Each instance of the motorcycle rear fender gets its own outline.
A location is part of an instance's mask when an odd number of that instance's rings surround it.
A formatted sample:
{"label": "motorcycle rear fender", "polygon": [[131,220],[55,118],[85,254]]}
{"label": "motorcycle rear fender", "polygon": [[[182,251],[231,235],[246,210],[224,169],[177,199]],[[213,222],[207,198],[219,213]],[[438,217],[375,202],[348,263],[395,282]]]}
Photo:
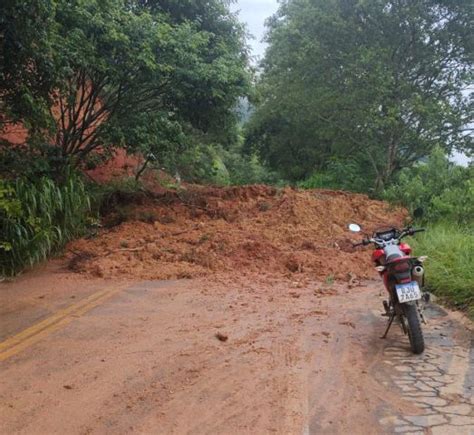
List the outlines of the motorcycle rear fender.
{"label": "motorcycle rear fender", "polygon": [[387,277],[387,283],[391,283],[393,288],[395,284],[403,283],[407,283],[412,281],[412,266],[413,268],[412,257],[406,256],[404,257],[400,257],[391,261],[390,263],[387,263],[386,267],[387,269],[385,273]]}

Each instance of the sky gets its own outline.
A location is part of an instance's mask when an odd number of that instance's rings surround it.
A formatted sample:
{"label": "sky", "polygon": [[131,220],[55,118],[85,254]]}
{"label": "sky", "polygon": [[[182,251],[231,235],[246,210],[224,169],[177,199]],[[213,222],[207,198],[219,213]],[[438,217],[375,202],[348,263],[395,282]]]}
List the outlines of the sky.
{"label": "sky", "polygon": [[[266,44],[262,42],[265,32],[265,20],[276,12],[278,8],[278,0],[237,0],[231,6],[232,11],[239,12],[239,20],[246,24],[248,31],[254,38],[247,40],[252,49],[253,63],[257,64],[258,60],[262,58],[265,52]],[[463,154],[454,151],[452,156],[452,160],[461,165],[467,166],[469,159]]]}
{"label": "sky", "polygon": [[265,50],[266,45],[262,41],[265,32],[265,28],[264,24],[265,20],[276,12],[278,8],[278,4],[277,0],[238,0],[230,6],[233,11],[239,11],[239,19],[246,24],[249,32],[255,38],[248,41],[248,42],[252,49],[253,57],[262,58]]}

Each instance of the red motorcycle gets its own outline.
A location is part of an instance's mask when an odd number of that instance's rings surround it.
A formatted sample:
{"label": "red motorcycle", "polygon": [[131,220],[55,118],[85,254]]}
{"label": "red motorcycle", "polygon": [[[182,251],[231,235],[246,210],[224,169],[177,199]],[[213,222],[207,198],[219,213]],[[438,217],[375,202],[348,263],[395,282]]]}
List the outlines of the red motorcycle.
{"label": "red motorcycle", "polygon": [[[375,248],[372,257],[378,271],[382,278],[390,299],[383,302],[385,311],[384,315],[388,317],[388,325],[382,338],[386,337],[394,319],[398,319],[404,334],[408,334],[412,352],[420,355],[424,350],[424,340],[421,322],[426,323],[422,313],[421,299],[427,300],[428,293],[422,293],[424,282],[424,272],[423,263],[427,257],[411,257],[411,247],[407,244],[402,242],[403,238],[425,230],[408,227],[402,230],[392,227],[375,230],[372,237],[367,236],[362,242],[352,245],[355,247],[373,244]],[[361,227],[356,224],[350,224],[349,229],[353,232],[361,232]]]}

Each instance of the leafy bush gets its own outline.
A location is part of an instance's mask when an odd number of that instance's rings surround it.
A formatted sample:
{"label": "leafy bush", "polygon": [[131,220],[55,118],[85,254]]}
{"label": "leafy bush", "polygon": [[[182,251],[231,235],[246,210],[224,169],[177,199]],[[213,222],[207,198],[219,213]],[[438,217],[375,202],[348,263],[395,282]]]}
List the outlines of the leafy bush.
{"label": "leafy bush", "polygon": [[326,169],[314,172],[310,177],[303,181],[298,183],[298,187],[305,189],[323,188],[330,189],[346,190],[366,193],[372,190],[374,175],[368,173],[367,168],[367,162],[354,159],[348,160],[332,159]]}
{"label": "leafy bush", "polygon": [[279,184],[283,183],[276,172],[272,171],[261,163],[257,155],[253,154],[249,155],[244,154],[239,146],[236,146],[228,150],[222,150],[221,153],[223,161],[229,173],[229,184],[234,185],[257,184]]}
{"label": "leafy bush", "polygon": [[238,142],[227,148],[219,144],[201,145],[191,147],[182,153],[180,157],[176,159],[174,166],[183,179],[190,182],[209,183],[219,185],[270,184],[277,184],[281,182],[278,176],[275,172],[271,171],[261,163],[256,155],[247,155],[242,151],[241,144]]}
{"label": "leafy bush", "polygon": [[37,183],[33,184],[25,180],[18,180],[14,182],[0,181],[0,275],[5,276],[13,275],[22,269],[45,259],[51,254],[58,251],[69,240],[80,235],[84,232],[88,222],[90,207],[90,198],[82,181],[77,175],[70,175],[64,183],[60,184],[55,182],[48,178],[40,178]]}
{"label": "leafy bush", "polygon": [[474,218],[474,166],[466,168],[451,163],[441,149],[436,149],[430,156],[426,163],[421,163],[410,169],[402,170],[396,182],[384,192],[384,198],[390,202],[406,206],[411,213],[421,207],[424,211],[424,219],[430,222],[445,220],[454,221],[461,224],[468,224],[473,222]]}
{"label": "leafy bush", "polygon": [[3,178],[10,179],[27,178],[31,180],[37,180],[44,177],[56,180],[60,179],[64,180],[69,173],[70,167],[65,156],[61,154],[61,150],[56,146],[42,142],[36,142],[30,141],[29,145],[21,145],[13,146],[7,142],[0,140],[0,172]]}
{"label": "leafy bush", "polygon": [[429,231],[419,235],[411,242],[417,255],[428,255],[428,259],[425,264],[426,270],[426,283],[428,288],[447,302],[459,308],[468,310],[471,317],[474,317],[474,234],[472,229],[464,228],[446,223],[441,223],[429,227]]}
{"label": "leafy bush", "polygon": [[145,189],[141,182],[132,177],[128,178],[122,178],[110,181],[104,184],[92,184],[88,186],[88,190],[91,200],[91,209],[94,215],[104,215],[109,212],[114,210],[118,206],[128,203],[138,203],[146,197]]}
{"label": "leafy bush", "polygon": [[423,223],[429,231],[417,237],[413,242],[417,254],[430,256],[426,264],[427,274],[427,284],[430,289],[448,303],[462,309],[467,309],[473,317],[474,315],[474,238],[472,227],[474,220],[474,167],[464,168],[451,163],[441,149],[436,149],[425,163],[421,163],[410,169],[406,169],[401,172],[395,184],[385,191],[384,197],[391,202],[405,206],[412,213],[419,208],[424,209]]}
{"label": "leafy bush", "polygon": [[[18,218],[21,214],[21,204],[19,200],[15,197],[15,193],[14,189],[3,180],[0,179],[0,217],[3,219],[13,219]],[[12,245],[10,241],[4,240],[5,235],[2,231],[0,242],[0,251],[11,251]]]}

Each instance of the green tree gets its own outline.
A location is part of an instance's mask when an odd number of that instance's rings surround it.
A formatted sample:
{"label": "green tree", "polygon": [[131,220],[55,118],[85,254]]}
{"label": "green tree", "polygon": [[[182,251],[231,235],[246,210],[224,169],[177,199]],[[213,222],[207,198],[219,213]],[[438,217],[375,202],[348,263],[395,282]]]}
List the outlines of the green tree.
{"label": "green tree", "polygon": [[0,129],[8,123],[13,123],[21,121],[33,132],[43,128],[51,127],[49,109],[52,103],[50,91],[54,85],[57,76],[54,61],[54,19],[56,6],[54,1],[19,0],[5,0],[0,3]]}
{"label": "green tree", "polygon": [[333,158],[358,164],[360,174],[370,179],[377,192],[402,168],[414,164],[438,145],[449,151],[455,148],[472,153],[472,137],[466,134],[465,129],[472,115],[473,100],[462,91],[472,82],[473,43],[472,34],[473,10],[470,0],[290,0],[282,3],[276,15],[269,20],[267,40],[269,45],[263,64],[263,72],[259,85],[260,103],[248,127],[248,146],[257,149],[269,165],[295,180],[306,178],[313,172],[326,169]]}
{"label": "green tree", "polygon": [[429,222],[436,222],[440,220],[444,220],[458,224],[472,225],[474,221],[474,166],[472,165],[467,168],[451,163],[441,148],[435,148],[425,163],[420,163],[411,168],[406,168],[401,171],[394,182],[384,193],[384,198],[390,202],[404,206],[412,213],[421,207],[424,211],[424,219]]}
{"label": "green tree", "polygon": [[[190,7],[184,10],[179,2],[157,2],[122,0],[42,1],[39,8],[44,14],[44,37],[50,50],[41,54],[35,54],[37,33],[27,27],[29,49],[18,59],[13,49],[4,55],[5,62],[12,64],[5,68],[4,90],[11,82],[18,83],[4,103],[9,108],[7,115],[24,122],[30,133],[29,143],[38,150],[49,149],[44,143],[53,144],[65,161],[80,165],[95,151],[106,152],[110,145],[127,147],[130,151],[159,155],[168,152],[172,142],[184,147],[183,132],[199,131],[204,134],[221,135],[225,121],[231,126],[236,122],[233,109],[239,96],[248,93],[249,80],[243,30],[224,2],[189,2]],[[39,19],[24,23],[23,2],[12,0],[8,2],[8,14],[3,10],[1,21],[16,32],[4,31],[11,42],[2,48],[22,44],[18,37],[22,25],[37,25]],[[42,125],[50,128],[39,128],[31,112],[15,104],[24,88],[33,107],[40,108],[46,120]],[[37,99],[38,81],[25,79],[25,74],[46,77]],[[52,67],[43,74],[37,69],[34,55]],[[13,65],[20,67],[15,76]]]}

